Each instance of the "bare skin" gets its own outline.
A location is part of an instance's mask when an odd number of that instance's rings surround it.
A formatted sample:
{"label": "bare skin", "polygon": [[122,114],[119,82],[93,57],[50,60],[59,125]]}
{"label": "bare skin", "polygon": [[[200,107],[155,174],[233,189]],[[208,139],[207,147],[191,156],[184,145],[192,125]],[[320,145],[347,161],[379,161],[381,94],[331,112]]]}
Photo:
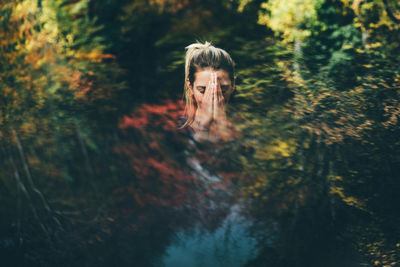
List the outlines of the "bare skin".
{"label": "bare skin", "polygon": [[195,118],[193,124],[191,125],[198,137],[209,139],[227,139],[229,135],[227,129],[228,122],[226,116],[226,103],[233,91],[233,86],[228,73],[224,70],[216,70],[209,68],[196,72],[193,86],[187,81],[194,98],[196,106]]}

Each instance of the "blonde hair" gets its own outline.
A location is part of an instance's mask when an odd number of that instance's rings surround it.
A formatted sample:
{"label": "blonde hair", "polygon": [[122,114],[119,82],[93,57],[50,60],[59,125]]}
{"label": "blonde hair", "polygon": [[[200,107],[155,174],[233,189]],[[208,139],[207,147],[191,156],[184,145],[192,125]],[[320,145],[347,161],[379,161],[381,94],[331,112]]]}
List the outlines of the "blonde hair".
{"label": "blonde hair", "polygon": [[185,81],[184,88],[185,108],[185,112],[187,119],[182,128],[192,124],[194,120],[195,112],[195,108],[193,99],[193,95],[187,83],[188,80],[192,86],[194,82],[195,78],[195,73],[201,69],[210,68],[217,70],[221,69],[227,71],[229,74],[230,78],[234,83],[234,72],[235,64],[230,55],[224,50],[220,48],[214,47],[210,42],[206,41],[205,43],[196,42],[186,47],[185,66]]}

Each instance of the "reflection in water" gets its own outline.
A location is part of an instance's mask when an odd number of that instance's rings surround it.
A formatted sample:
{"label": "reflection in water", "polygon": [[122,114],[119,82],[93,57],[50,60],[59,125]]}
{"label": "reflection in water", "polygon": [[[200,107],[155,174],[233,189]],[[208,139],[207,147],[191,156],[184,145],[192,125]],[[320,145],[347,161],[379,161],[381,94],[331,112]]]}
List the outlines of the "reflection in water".
{"label": "reflection in water", "polygon": [[[144,175],[140,180],[141,188],[132,191],[142,190],[150,201],[146,201],[147,209],[157,210],[152,206],[147,206],[153,203],[177,211],[184,211],[185,215],[177,218],[182,226],[171,229],[174,233],[171,238],[171,243],[165,247],[164,256],[157,260],[153,259],[156,266],[243,266],[257,255],[257,240],[249,234],[252,226],[249,220],[240,214],[245,207],[244,201],[240,201],[240,190],[238,186],[238,180],[241,174],[229,153],[232,147],[231,143],[218,143],[203,141],[199,143],[186,128],[177,133],[174,127],[165,127],[170,121],[177,120],[175,110],[179,109],[174,102],[168,102],[162,107],[151,107],[145,106],[141,109],[131,118],[125,118],[122,128],[142,132],[141,138],[151,146],[141,147],[140,155],[134,154],[134,162],[142,162],[141,169],[135,174]],[[180,193],[180,198],[166,206],[163,197],[167,196],[169,200],[173,200]],[[163,168],[160,163],[148,160],[153,158],[160,162],[169,162],[168,168]],[[162,158],[164,151],[170,151],[175,148],[174,155],[166,154],[167,160]],[[174,174],[171,180],[164,175],[173,169]],[[164,130],[162,134],[151,125],[158,125]],[[151,175],[144,171],[147,167],[152,167]],[[161,182],[162,186],[159,190],[155,190],[155,186]],[[125,154],[130,155],[135,148],[130,145],[130,151]],[[152,131],[157,131],[157,138],[155,141]],[[176,187],[180,188],[177,194],[172,191]],[[147,185],[155,177],[157,182]],[[176,159],[170,164],[171,156]],[[146,122],[139,125],[134,122]],[[178,143],[180,150],[175,150]],[[175,186],[170,189],[170,183]],[[153,194],[157,192],[162,192],[162,194]],[[153,145],[156,140],[158,145]]]}
{"label": "reflection in water", "polygon": [[[44,192],[55,212],[44,210],[39,201],[25,210],[23,216],[9,212],[9,218],[24,218],[8,225],[4,216],[0,244],[0,250],[6,262],[17,262],[16,266],[76,266],[77,262],[87,266],[165,266],[170,267],[188,266],[216,266],[339,267],[368,266],[355,248],[357,228],[365,225],[359,221],[368,221],[372,216],[357,207],[349,208],[331,193],[332,189],[341,190],[341,178],[333,175],[331,159],[322,146],[304,148],[297,155],[295,141],[291,151],[272,135],[264,137],[266,145],[252,143],[254,135],[219,143],[197,142],[188,131],[177,131],[176,122],[182,111],[182,102],[167,101],[159,105],[143,105],[130,116],[125,116],[120,122],[118,134],[111,147],[103,146],[108,153],[105,158],[91,161],[92,168],[98,179],[89,180],[91,187],[70,183],[66,189],[63,180],[52,179],[51,189]],[[20,167],[18,148],[3,148],[2,153],[11,155],[9,162],[10,166]],[[33,152],[24,152],[30,154],[28,158],[34,178],[43,175],[44,169],[35,164]],[[87,171],[87,162],[81,160],[72,165],[76,173]],[[302,170],[294,162],[303,162]],[[37,188],[46,188],[39,180]],[[87,160],[95,153],[88,151]],[[46,230],[46,234],[40,231],[42,225]],[[3,209],[10,209],[11,205],[4,205]],[[65,195],[60,194],[60,187],[65,191]],[[35,217],[31,210],[38,211]],[[20,177],[24,173],[15,172]],[[24,139],[21,146],[28,142]]]}
{"label": "reflection in water", "polygon": [[[278,267],[347,267],[372,265],[377,267],[400,266],[400,141],[400,67],[399,0],[339,1],[210,0],[204,1],[174,0],[98,0],[18,0],[0,2],[0,266],[59,267],[156,266],[182,264],[265,266]],[[207,128],[215,133],[214,144],[201,142],[184,130],[177,130],[176,123],[184,108],[182,102],[162,101],[181,92],[182,45],[195,36],[211,38],[231,52],[238,64],[237,82],[229,58],[216,55],[198,61],[197,75],[185,73],[186,99],[199,109],[187,109],[200,140],[210,138]],[[231,66],[221,72],[202,69],[210,59],[226,58],[226,62],[214,67]],[[230,119],[241,138],[226,138],[230,133],[226,119]],[[225,105],[232,92],[232,99]]]}
{"label": "reflection in water", "polygon": [[257,255],[256,240],[248,235],[248,231],[252,224],[239,214],[240,206],[237,204],[232,206],[230,212],[219,227],[213,230],[204,229],[201,224],[196,225],[194,228],[178,232],[172,245],[167,248],[166,255],[163,259],[163,264],[169,267],[192,266],[243,266],[249,260],[253,258]]}

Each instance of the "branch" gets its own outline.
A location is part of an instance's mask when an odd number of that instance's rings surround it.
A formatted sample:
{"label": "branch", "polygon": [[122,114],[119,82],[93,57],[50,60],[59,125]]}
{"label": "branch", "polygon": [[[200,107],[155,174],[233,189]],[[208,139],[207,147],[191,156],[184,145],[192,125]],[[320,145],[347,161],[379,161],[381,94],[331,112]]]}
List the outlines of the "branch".
{"label": "branch", "polygon": [[395,16],[391,10],[388,3],[388,0],[383,0],[384,5],[385,9],[385,10],[387,13],[390,19],[392,19],[394,23],[400,24],[400,19]]}

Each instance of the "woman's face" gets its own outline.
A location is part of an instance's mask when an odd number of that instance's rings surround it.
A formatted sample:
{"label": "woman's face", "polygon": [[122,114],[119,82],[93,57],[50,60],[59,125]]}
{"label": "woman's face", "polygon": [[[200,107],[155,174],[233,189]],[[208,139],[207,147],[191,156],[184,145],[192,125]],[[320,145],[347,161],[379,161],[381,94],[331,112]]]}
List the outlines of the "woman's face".
{"label": "woman's face", "polygon": [[201,104],[206,88],[211,78],[211,73],[215,73],[217,76],[217,86],[220,86],[226,103],[229,99],[229,98],[233,91],[234,87],[227,71],[219,69],[220,70],[215,70],[211,68],[203,69],[196,72],[194,76],[195,80],[194,79],[193,87],[189,86],[190,90],[192,90],[196,104]]}

